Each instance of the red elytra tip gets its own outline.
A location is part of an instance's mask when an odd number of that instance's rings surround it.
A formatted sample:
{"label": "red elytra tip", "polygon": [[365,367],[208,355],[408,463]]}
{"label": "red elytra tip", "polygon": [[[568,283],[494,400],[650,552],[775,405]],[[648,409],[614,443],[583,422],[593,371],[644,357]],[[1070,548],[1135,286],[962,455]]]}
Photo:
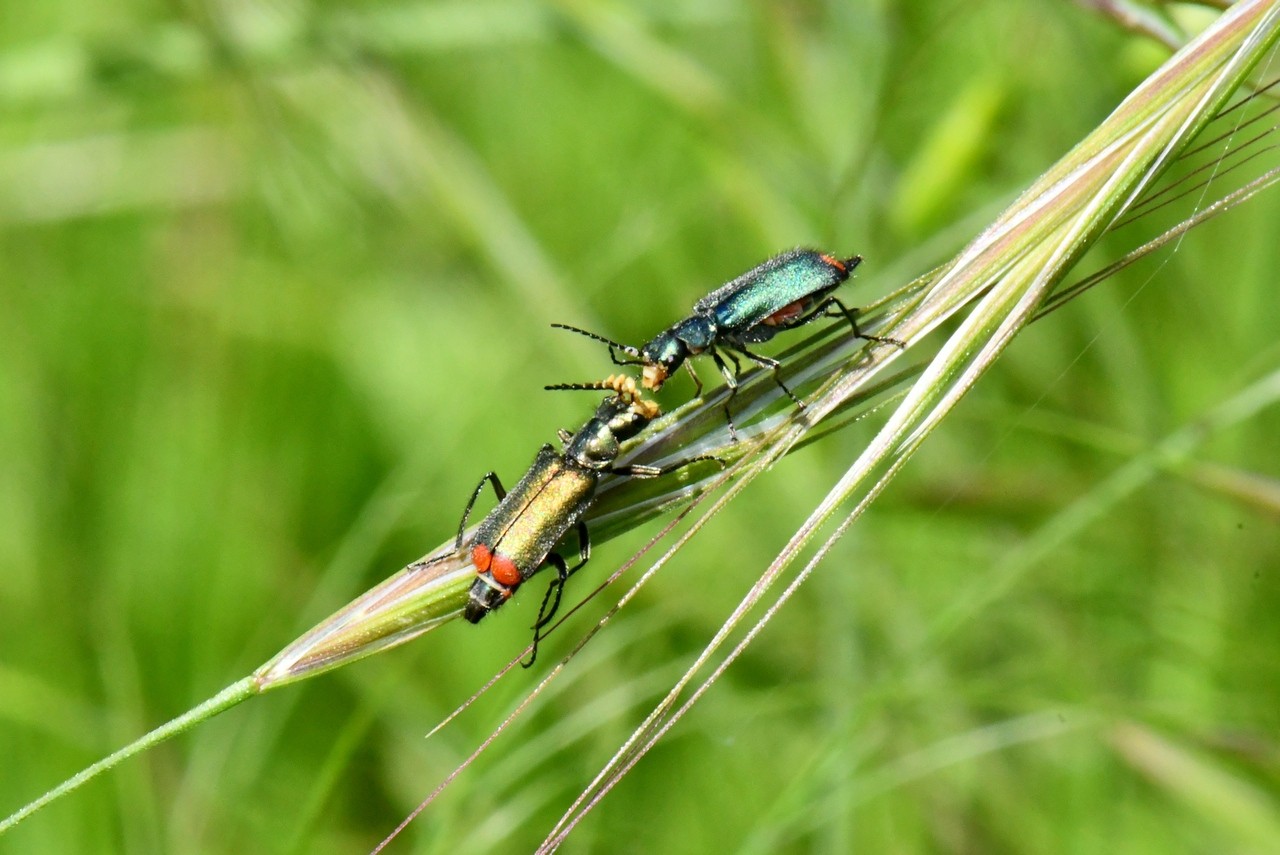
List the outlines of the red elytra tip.
{"label": "red elytra tip", "polygon": [[820,254],[820,259],[835,267],[842,272],[847,272],[847,267],[843,261],[829,255],[824,254]]}
{"label": "red elytra tip", "polygon": [[490,548],[484,544],[476,544],[471,551],[471,560],[478,573],[483,573],[489,570],[493,558],[493,554]]}
{"label": "red elytra tip", "polygon": [[494,554],[490,567],[494,580],[512,590],[522,581],[521,573],[511,559],[500,554]]}

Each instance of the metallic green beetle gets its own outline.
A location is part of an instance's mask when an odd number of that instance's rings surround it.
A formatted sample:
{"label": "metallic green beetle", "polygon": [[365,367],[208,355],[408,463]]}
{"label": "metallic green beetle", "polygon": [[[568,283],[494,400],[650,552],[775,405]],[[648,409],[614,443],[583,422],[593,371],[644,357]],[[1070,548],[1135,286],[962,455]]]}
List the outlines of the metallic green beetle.
{"label": "metallic green beetle", "polygon": [[[665,467],[640,465],[614,466],[623,442],[641,432],[660,412],[657,404],[640,397],[633,379],[619,375],[594,384],[567,384],[559,388],[582,389],[608,389],[615,392],[598,406],[593,416],[575,433],[559,432],[564,451],[558,454],[550,444],[542,446],[527,473],[507,492],[495,472],[488,472],[479,482],[463,512],[454,551],[461,551],[468,519],[486,482],[492,486],[500,502],[478,525],[471,542],[470,557],[477,572],[463,616],[474,624],[509,600],[521,585],[547,564],[558,572],[545,596],[536,622],[533,652],[525,667],[534,663],[541,630],[550,622],[559,606],[565,581],[586,563],[590,555],[590,539],[582,517],[592,503],[600,476],[606,473],[641,478],[655,478],[701,460],[720,460],[712,457],[697,457]],[[577,528],[581,561],[570,569],[555,547],[571,528]]]}
{"label": "metallic green beetle", "polygon": [[[576,327],[558,324],[552,326],[585,335],[609,345],[611,358],[616,365],[642,365],[642,386],[655,391],[683,364],[692,376],[700,396],[703,385],[687,360],[690,356],[704,354],[711,356],[730,390],[724,407],[731,433],[736,434],[728,404],[736,393],[741,367],[735,354],[739,354],[772,371],[775,381],[798,406],[804,405],[780,379],[779,361],[753,353],[747,346],[770,340],[780,331],[801,326],[823,317],[845,317],[856,335],[873,341],[892,341],[860,333],[855,318],[856,313],[831,294],[862,261],[859,255],[842,259],[803,247],[775,256],[719,288],[697,302],[691,315],[658,334],[641,348],[626,345]],[[735,367],[731,372],[720,353],[726,353]],[[620,360],[615,349],[633,358]]]}

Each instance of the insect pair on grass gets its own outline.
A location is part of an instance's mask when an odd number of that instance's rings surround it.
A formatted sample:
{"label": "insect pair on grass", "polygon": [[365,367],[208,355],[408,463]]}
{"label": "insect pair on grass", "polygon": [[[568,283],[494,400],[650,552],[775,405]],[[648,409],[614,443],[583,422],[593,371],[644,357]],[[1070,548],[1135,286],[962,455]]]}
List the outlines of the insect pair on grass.
{"label": "insect pair on grass", "polygon": [[[533,663],[542,631],[557,612],[567,579],[589,560],[590,540],[583,516],[593,502],[600,477],[607,474],[639,478],[656,478],[701,461],[720,459],[703,455],[664,467],[615,465],[623,442],[639,434],[660,412],[657,404],[642,397],[632,378],[617,375],[595,384],[560,384],[546,389],[610,390],[591,418],[575,433],[560,430],[561,452],[549,444],[542,446],[528,471],[509,492],[492,470],[479,481],[464,511],[455,543],[455,553],[462,551],[468,519],[487,481],[493,488],[499,503],[479,524],[471,540],[470,559],[477,573],[463,616],[474,624],[509,600],[520,586],[546,565],[556,570],[535,622],[533,651],[525,667]],[[782,381],[779,361],[751,352],[749,346],[768,341],[778,333],[826,317],[845,318],[857,336],[880,342],[898,342],[864,334],[858,329],[854,312],[832,294],[862,261],[858,255],[843,259],[806,249],[798,249],[773,257],[697,301],[692,313],[638,349],[569,325],[553,325],[607,343],[614,364],[641,366],[642,387],[656,391],[684,364],[701,395],[702,383],[687,360],[693,355],[711,356],[730,390],[724,405],[730,433],[738,439],[730,408],[741,371],[738,355],[772,371],[774,380],[798,406],[805,406]],[[571,568],[556,548],[571,528],[576,530],[580,560]]]}

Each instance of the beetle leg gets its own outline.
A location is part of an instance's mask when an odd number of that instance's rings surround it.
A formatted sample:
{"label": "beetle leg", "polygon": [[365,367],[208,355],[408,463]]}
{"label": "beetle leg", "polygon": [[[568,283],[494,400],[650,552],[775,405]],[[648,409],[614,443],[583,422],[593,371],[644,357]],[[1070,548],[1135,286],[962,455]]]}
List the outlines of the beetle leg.
{"label": "beetle leg", "polygon": [[586,523],[579,520],[577,523],[577,563],[573,570],[568,571],[568,575],[572,575],[581,569],[582,565],[591,560],[591,536],[586,527]]}
{"label": "beetle leg", "polygon": [[580,561],[572,568],[568,568],[562,556],[554,552],[550,553],[544,561],[556,569],[556,576],[549,585],[540,607],[538,617],[533,626],[534,636],[529,660],[521,663],[524,668],[531,667],[536,660],[539,643],[543,636],[542,629],[552,621],[561,604],[564,587],[569,577],[588,562],[590,555],[590,540],[586,524],[580,521],[576,526],[579,539]]}
{"label": "beetle leg", "polygon": [[735,348],[742,354],[760,366],[771,370],[774,379],[777,384],[799,408],[804,409],[805,403],[796,397],[781,379],[780,370],[781,363],[771,358],[760,356],[740,346]]}
{"label": "beetle leg", "polygon": [[695,397],[701,397],[703,386],[701,381],[693,367],[691,360],[685,360],[684,365],[695,384]]}
{"label": "beetle leg", "polygon": [[713,455],[701,455],[662,467],[639,464],[612,468],[608,470],[611,474],[643,479],[657,478],[698,462],[713,461],[718,462],[723,470],[728,464],[722,459]]}
{"label": "beetle leg", "polygon": [[[901,349],[905,349],[905,343],[897,339],[862,333],[856,321],[857,310],[848,308],[838,297],[831,296],[821,303],[809,317],[801,321],[798,325],[806,323],[818,317],[828,317],[837,318],[843,316],[849,324],[855,336],[866,340],[895,345]],[[833,313],[832,309],[833,305],[838,308],[838,313]]]}
{"label": "beetle leg", "polygon": [[[534,636],[528,660],[521,663],[522,667],[527,668],[532,667],[536,660],[539,646],[543,636],[541,630],[544,624],[550,620],[559,606],[563,589],[565,576],[558,575],[550,584],[544,597],[540,610],[540,616],[538,622],[534,626]],[[560,559],[557,568],[558,573],[563,572],[564,562],[558,555],[552,553],[547,559]],[[550,609],[547,604],[551,601]]]}
{"label": "beetle leg", "polygon": [[734,352],[726,348],[725,352],[728,354],[729,360],[733,363],[734,369],[734,375],[735,379],[741,376],[741,365]]}
{"label": "beetle leg", "polygon": [[611,474],[642,479],[656,478],[665,473],[661,467],[652,466],[641,464],[627,465],[629,466],[615,467],[606,470]]}
{"label": "beetle leg", "polygon": [[489,471],[479,482],[470,497],[459,525],[455,547],[455,551],[461,549],[464,535],[469,516],[486,482],[490,483],[500,503],[508,493],[494,471]]}
{"label": "beetle leg", "polygon": [[[730,434],[733,441],[739,441],[739,437],[732,419],[730,404],[738,389],[736,373],[729,370],[717,349],[709,348],[706,352],[710,354],[725,380],[729,392],[724,405],[724,411]],[[736,367],[740,372],[740,365],[730,351],[730,356]]]}
{"label": "beetle leg", "polygon": [[[541,637],[540,631],[553,619],[560,605],[564,586],[570,574],[569,570],[562,556],[554,552],[548,555],[544,562],[553,566],[557,572],[556,578],[551,581],[545,594],[540,608],[538,617],[533,626],[535,633],[535,646],[534,652],[536,656],[536,646]],[[573,570],[581,566],[580,562]]]}
{"label": "beetle leg", "polygon": [[521,663],[524,668],[530,668],[536,660],[543,627],[552,620],[559,607],[564,585],[569,573],[562,557],[553,552],[546,557],[545,562],[552,565],[557,570],[557,577],[550,582],[541,604],[538,617],[533,626],[534,636],[528,660]]}
{"label": "beetle leg", "polygon": [[[489,471],[480,481],[470,497],[461,519],[453,552],[454,555],[461,550],[467,522],[480,493],[487,482],[491,484],[500,503],[505,498],[507,491],[494,471]],[[423,562],[418,562],[410,566],[414,570],[426,568],[451,556],[449,555],[442,555]]]}

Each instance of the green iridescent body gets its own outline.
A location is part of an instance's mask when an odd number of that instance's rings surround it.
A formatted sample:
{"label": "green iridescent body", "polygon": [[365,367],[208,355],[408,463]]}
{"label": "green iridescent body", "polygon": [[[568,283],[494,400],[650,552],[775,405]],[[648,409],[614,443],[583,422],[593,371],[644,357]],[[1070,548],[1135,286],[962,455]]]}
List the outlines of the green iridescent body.
{"label": "green iridescent body", "polygon": [[[775,256],[713,291],[696,303],[691,315],[662,331],[639,349],[582,329],[560,324],[552,326],[576,332],[608,344],[614,364],[642,366],[642,386],[657,391],[682,364],[689,372],[701,396],[702,384],[687,359],[704,353],[712,358],[730,391],[723,406],[732,436],[738,437],[730,412],[730,402],[736,393],[741,369],[737,356],[742,356],[760,366],[771,370],[775,381],[799,407],[805,406],[781,380],[779,361],[752,352],[747,346],[768,341],[782,330],[798,327],[823,317],[844,317],[856,336],[877,341],[893,341],[861,334],[855,319],[856,314],[831,293],[848,278],[861,261],[860,255],[842,259],[815,250],[800,248]],[[620,360],[615,349],[633,358]],[[734,364],[731,370],[724,357]]]}
{"label": "green iridescent body", "polygon": [[483,547],[493,554],[490,566],[504,560],[512,565],[516,575],[502,574],[495,567],[492,572],[508,587],[515,587],[535,573],[567,531],[577,523],[594,497],[599,475],[596,470],[566,465],[565,459],[548,443],[542,447],[528,471],[477,528],[472,544]]}
{"label": "green iridescent body", "polygon": [[[528,471],[509,493],[505,490],[494,472],[487,473],[474,491],[459,528],[457,548],[461,547],[468,515],[487,480],[493,487],[500,503],[479,523],[471,542],[471,558],[477,572],[463,615],[474,624],[509,599],[520,585],[548,564],[556,568],[561,586],[571,571],[554,548],[571,528],[577,529],[582,566],[590,556],[589,532],[581,520],[593,500],[600,476],[607,473],[653,478],[665,471],[646,466],[614,467],[623,442],[639,433],[659,412],[656,404],[640,399],[632,379],[620,376],[584,388],[610,389],[616,392],[598,406],[593,416],[575,434],[559,433],[565,451],[557,453],[551,444],[542,446]],[[538,627],[543,625],[558,604],[559,588],[555,588],[555,602],[540,617]]]}
{"label": "green iridescent body", "polygon": [[[661,413],[656,403],[642,399],[632,378],[618,375],[596,383],[561,386],[581,390],[610,390],[615,393],[600,403],[592,417],[575,433],[559,432],[564,451],[560,454],[549,444],[540,448],[530,468],[509,493],[492,470],[476,486],[461,518],[453,553],[461,551],[470,514],[487,481],[493,488],[499,504],[480,522],[471,540],[470,558],[477,572],[462,615],[474,624],[511,598],[520,586],[547,564],[557,569],[534,625],[534,644],[526,667],[533,663],[541,633],[556,614],[567,578],[590,558],[590,539],[583,517],[593,501],[600,477],[606,474],[651,479],[703,460],[714,460],[724,466],[718,458],[701,456],[663,467],[638,464],[615,466],[623,442],[638,434]],[[577,530],[580,562],[570,569],[555,548],[571,527]],[[449,557],[443,554],[414,566],[425,566]]]}
{"label": "green iridescent body", "polygon": [[800,325],[813,319],[806,314],[848,278],[852,270],[861,261],[858,257],[842,260],[812,250],[798,249],[772,258],[709,294],[694,305],[693,315],[711,320],[715,336],[731,344],[765,342],[778,331]]}

